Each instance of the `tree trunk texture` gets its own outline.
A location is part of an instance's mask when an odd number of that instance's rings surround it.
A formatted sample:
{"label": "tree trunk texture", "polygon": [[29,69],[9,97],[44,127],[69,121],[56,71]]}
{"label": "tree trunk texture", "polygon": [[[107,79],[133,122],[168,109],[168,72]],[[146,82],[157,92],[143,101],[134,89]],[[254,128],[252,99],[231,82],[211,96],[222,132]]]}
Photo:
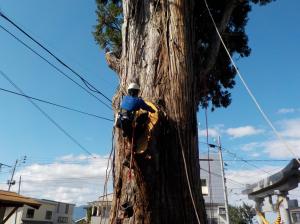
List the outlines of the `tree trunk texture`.
{"label": "tree trunk texture", "polygon": [[[147,159],[142,155],[134,155],[133,177],[129,179],[128,168],[122,165],[126,149],[128,150],[128,140],[122,137],[121,129],[115,129],[114,187],[115,195],[110,216],[110,223],[115,223],[120,206],[128,199],[134,206],[134,215],[130,218],[123,219],[121,223],[148,224],[189,224],[198,223],[196,217],[188,187],[182,154],[182,149],[186,159],[187,169],[194,198],[201,223],[207,223],[203,199],[201,191],[199,162],[197,122],[196,114],[198,105],[197,98],[197,84],[195,70],[194,55],[193,16],[192,18],[193,0],[123,0],[124,22],[122,29],[122,55],[117,66],[109,65],[118,72],[120,80],[120,87],[114,98],[114,107],[118,110],[122,97],[126,92],[126,88],[130,82],[136,82],[140,84],[142,97],[155,103],[160,108],[160,119],[153,132],[148,151],[151,155],[151,160]],[[116,60],[108,58],[110,64]]]}

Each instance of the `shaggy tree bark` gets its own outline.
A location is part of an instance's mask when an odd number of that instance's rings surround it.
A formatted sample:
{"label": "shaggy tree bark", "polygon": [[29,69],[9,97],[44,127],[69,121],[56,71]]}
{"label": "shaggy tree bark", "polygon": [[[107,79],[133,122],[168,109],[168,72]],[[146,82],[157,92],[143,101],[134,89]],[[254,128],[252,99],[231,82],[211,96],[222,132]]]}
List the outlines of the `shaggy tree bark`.
{"label": "shaggy tree bark", "polygon": [[[142,97],[157,104],[160,110],[160,120],[153,132],[153,136],[149,145],[149,151],[153,159],[147,160],[142,156],[134,156],[133,178],[131,182],[128,177],[128,169],[122,165],[128,140],[124,139],[119,128],[115,132],[114,189],[115,194],[109,222],[115,224],[119,207],[129,195],[129,200],[134,204],[134,215],[129,219],[124,219],[121,223],[150,224],[165,224],[184,223],[189,224],[198,223],[196,217],[188,187],[183,160],[182,149],[186,158],[187,170],[190,181],[192,193],[201,223],[206,223],[206,217],[203,198],[201,193],[198,148],[197,120],[196,115],[199,102],[198,90],[199,68],[196,68],[198,63],[194,58],[196,49],[193,31],[193,0],[123,0],[124,20],[122,31],[122,54],[120,59],[115,58],[114,54],[107,54],[107,60],[110,67],[118,73],[120,80],[120,87],[114,98],[114,107],[117,113],[122,95],[126,94],[126,88],[129,83],[134,81],[140,84]],[[216,41],[218,46],[212,53],[211,61],[215,61],[220,42]],[[228,22],[228,15],[224,15],[224,23]],[[128,195],[128,186],[129,182],[132,186]]]}

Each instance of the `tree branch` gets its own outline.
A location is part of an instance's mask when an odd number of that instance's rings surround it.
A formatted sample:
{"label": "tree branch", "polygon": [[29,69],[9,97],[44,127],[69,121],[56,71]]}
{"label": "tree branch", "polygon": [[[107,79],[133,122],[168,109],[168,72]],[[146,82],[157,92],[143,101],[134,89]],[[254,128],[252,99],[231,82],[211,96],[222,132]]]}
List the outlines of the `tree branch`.
{"label": "tree branch", "polygon": [[114,52],[107,52],[105,55],[108,66],[119,75],[120,71],[120,60],[116,55]]}
{"label": "tree branch", "polygon": [[[208,58],[204,61],[206,61],[206,64],[204,68],[201,72],[201,76],[204,77],[205,77],[214,66],[216,62],[218,54],[220,49],[221,43],[220,39],[217,33],[215,31],[215,34],[213,35],[211,43],[210,48],[208,55]],[[226,6],[222,19],[219,25],[218,29],[221,35],[224,32],[228,24],[231,17],[232,13],[236,6],[236,0],[230,0]]]}

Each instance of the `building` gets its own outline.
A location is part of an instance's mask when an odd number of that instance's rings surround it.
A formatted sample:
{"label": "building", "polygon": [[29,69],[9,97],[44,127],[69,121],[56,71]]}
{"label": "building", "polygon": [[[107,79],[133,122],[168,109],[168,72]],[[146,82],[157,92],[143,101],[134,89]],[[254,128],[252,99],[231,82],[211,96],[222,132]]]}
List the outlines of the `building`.
{"label": "building", "polygon": [[[225,202],[223,182],[222,175],[222,170],[220,161],[218,153],[210,153],[209,158],[212,161],[208,161],[208,156],[204,154],[200,154],[200,175],[201,179],[202,191],[204,198],[208,221],[209,224],[226,224],[226,217]],[[208,174],[210,169],[210,175]]]}
{"label": "building", "polygon": [[18,211],[7,220],[6,224],[63,224],[71,224],[72,222],[73,209],[75,205],[73,204],[66,203],[49,200],[41,199],[33,199],[39,203],[40,203],[40,207],[38,209],[25,205],[17,210]]}
{"label": "building", "polygon": [[[200,172],[202,188],[202,192],[204,197],[206,210],[209,224],[226,224],[226,215],[225,204],[224,189],[223,185],[221,164],[217,153],[213,153],[209,155],[211,160],[210,162],[211,180],[209,181],[209,165],[207,159],[207,155],[203,154],[200,158]],[[87,210],[87,215],[86,220],[90,220],[90,224],[99,224],[101,219],[103,224],[108,224],[109,218],[109,214],[111,207],[112,202],[113,194],[108,194],[107,197],[99,196],[98,200],[88,203]],[[209,182],[211,182],[211,186],[210,187]]]}
{"label": "building", "polygon": [[6,223],[8,223],[12,218],[16,211],[24,206],[29,206],[27,207],[38,209],[41,205],[40,203],[33,199],[18,194],[14,192],[12,192],[0,190],[0,222],[1,224]]}
{"label": "building", "polygon": [[[90,220],[90,224],[99,224],[101,221],[101,224],[108,224],[110,211],[113,197],[113,194],[107,194],[109,195],[101,196],[98,199],[98,200],[91,202],[88,203],[87,214],[87,220]],[[89,216],[88,212],[90,209],[91,213]]]}

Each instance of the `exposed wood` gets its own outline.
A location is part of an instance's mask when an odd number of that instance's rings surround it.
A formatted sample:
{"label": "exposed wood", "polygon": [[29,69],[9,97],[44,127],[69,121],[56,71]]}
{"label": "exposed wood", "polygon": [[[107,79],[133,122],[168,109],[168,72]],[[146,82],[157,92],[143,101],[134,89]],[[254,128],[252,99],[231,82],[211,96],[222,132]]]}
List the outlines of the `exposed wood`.
{"label": "exposed wood", "polygon": [[[208,74],[215,65],[220,49],[221,43],[220,39],[215,31],[212,35],[211,42],[208,55],[205,59],[205,64],[201,70],[199,74],[199,81],[200,79],[199,86],[201,82],[202,83],[201,79],[205,79],[206,78]],[[231,17],[232,13],[236,6],[237,5],[236,0],[229,0],[224,11],[224,13],[220,23],[216,25],[218,25],[218,29],[221,35],[222,35],[226,28],[228,24]]]}
{"label": "exposed wood", "polygon": [[14,214],[19,207],[14,207],[10,213],[0,222],[0,224],[5,224],[8,219]]}
{"label": "exposed wood", "polygon": [[105,55],[105,56],[108,66],[118,74],[119,74],[120,70],[120,60],[116,55],[115,53],[111,52],[107,52]]}

